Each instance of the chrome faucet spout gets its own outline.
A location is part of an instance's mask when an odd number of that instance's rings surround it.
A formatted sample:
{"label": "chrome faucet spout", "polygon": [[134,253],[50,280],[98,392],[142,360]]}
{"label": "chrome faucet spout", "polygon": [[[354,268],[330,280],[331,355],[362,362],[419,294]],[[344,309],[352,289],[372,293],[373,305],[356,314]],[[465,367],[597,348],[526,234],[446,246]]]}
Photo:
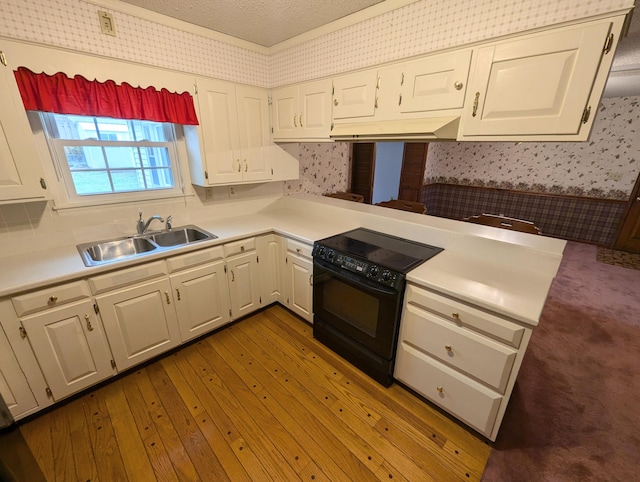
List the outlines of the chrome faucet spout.
{"label": "chrome faucet spout", "polygon": [[164,222],[164,220],[161,216],[157,215],[154,215],[149,218],[148,218],[146,222],[142,220],[141,214],[140,213],[140,218],[138,221],[137,228],[139,236],[140,235],[144,235],[148,228],[150,224],[153,220],[159,220],[160,222]]}

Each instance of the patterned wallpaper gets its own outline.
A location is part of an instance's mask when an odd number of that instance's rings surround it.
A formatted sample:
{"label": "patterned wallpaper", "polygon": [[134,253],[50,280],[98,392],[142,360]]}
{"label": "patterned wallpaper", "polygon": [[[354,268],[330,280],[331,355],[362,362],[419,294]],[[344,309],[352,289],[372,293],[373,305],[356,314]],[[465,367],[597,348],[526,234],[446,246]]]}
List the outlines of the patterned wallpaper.
{"label": "patterned wallpaper", "polygon": [[[450,142],[430,143],[425,174],[425,184],[436,182],[502,188],[533,192],[552,193],[622,200],[627,200],[640,173],[640,97],[604,98],[599,107],[589,142],[528,143]],[[322,193],[347,189],[349,170],[349,143],[330,144],[302,144],[300,152],[300,180],[285,184],[285,192]]]}
{"label": "patterned wallpaper", "polygon": [[500,142],[432,143],[429,148],[425,183],[441,182],[455,184],[495,187],[525,191],[574,195],[623,200],[627,200],[640,173],[640,96],[631,97],[603,98],[599,107],[589,142],[544,142],[518,143]]}
{"label": "patterned wallpaper", "polygon": [[333,143],[306,143],[300,144],[299,154],[300,168],[300,176],[298,180],[284,182],[284,194],[302,193],[322,194],[330,192],[343,191],[348,190],[349,172],[349,144],[344,142],[337,142]]}
{"label": "patterned wallpaper", "polygon": [[[268,56],[198,35],[173,28],[80,0],[0,0],[0,35],[111,57],[263,87],[268,87]],[[117,37],[101,34],[97,12],[99,8],[113,14]]]}
{"label": "patterned wallpaper", "polygon": [[477,0],[463,2],[444,0],[422,0],[276,53],[265,55],[104,7],[100,8],[114,15],[117,37],[100,33],[96,4],[81,0],[1,0],[0,5],[0,35],[25,40],[244,83],[267,87],[272,87],[326,76],[467,43],[632,7],[633,0]]}
{"label": "patterned wallpaper", "polygon": [[634,0],[473,0],[464,2],[448,0],[422,0],[346,28],[271,55],[269,63],[272,87],[328,76],[377,64],[528,30],[632,7]]}

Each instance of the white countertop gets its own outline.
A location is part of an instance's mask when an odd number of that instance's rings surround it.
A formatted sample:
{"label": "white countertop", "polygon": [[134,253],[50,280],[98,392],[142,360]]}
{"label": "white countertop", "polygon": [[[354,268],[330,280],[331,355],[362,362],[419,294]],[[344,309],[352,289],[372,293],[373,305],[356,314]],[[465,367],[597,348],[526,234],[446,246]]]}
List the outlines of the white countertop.
{"label": "white countertop", "polygon": [[[218,239],[156,253],[151,253],[132,260],[109,263],[96,267],[85,267],[75,245],[1,258],[2,274],[0,281],[0,298],[79,278],[87,278],[97,274],[269,232],[273,232],[308,243],[361,226],[379,230],[443,247],[444,251],[409,273],[407,280],[507,316],[533,326],[537,325],[547,294],[560,262],[565,242],[558,240],[538,239],[533,235],[518,234],[507,243],[497,227],[496,239],[487,240],[487,229],[483,225],[474,238],[474,226],[466,223],[442,224],[446,220],[370,206],[364,207],[346,201],[324,198],[317,201],[312,197],[286,200],[281,204],[257,213],[195,223],[200,227],[218,236]],[[546,268],[536,271],[536,260]],[[530,264],[523,268],[519,260],[526,261]],[[491,254],[495,256],[479,256],[484,252]],[[506,262],[499,261],[502,252],[504,257]],[[463,225],[457,233],[457,224]],[[442,227],[453,227],[448,231]]]}

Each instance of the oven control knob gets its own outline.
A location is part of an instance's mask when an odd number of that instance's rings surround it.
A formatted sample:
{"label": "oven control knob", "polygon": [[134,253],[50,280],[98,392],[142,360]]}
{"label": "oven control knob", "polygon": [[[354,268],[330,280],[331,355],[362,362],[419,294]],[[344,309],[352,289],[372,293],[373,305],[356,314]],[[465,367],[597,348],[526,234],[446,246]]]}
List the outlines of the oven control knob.
{"label": "oven control knob", "polygon": [[324,246],[320,246],[318,249],[317,253],[319,257],[324,258],[325,256],[325,252],[326,250]]}
{"label": "oven control knob", "polygon": [[369,271],[369,275],[372,277],[377,278],[378,275],[380,270],[379,269],[377,266],[372,266]]}
{"label": "oven control knob", "polygon": [[335,251],[331,250],[329,250],[326,257],[329,261],[333,261],[333,260],[335,257]]}
{"label": "oven control knob", "polygon": [[384,281],[387,282],[391,280],[392,276],[391,272],[387,271],[389,270],[384,270],[381,276]]}

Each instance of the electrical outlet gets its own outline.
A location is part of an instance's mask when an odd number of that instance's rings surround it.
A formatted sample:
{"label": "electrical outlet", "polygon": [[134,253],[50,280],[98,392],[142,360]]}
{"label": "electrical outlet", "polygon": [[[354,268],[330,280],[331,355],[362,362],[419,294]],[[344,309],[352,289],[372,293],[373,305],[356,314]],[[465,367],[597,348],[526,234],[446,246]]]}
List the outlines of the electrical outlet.
{"label": "electrical outlet", "polygon": [[104,11],[98,10],[98,14],[102,33],[107,35],[116,36],[114,18],[113,20],[113,15]]}
{"label": "electrical outlet", "polygon": [[607,179],[614,181],[616,181],[616,182],[621,180],[623,176],[623,173],[617,172],[607,172]]}

